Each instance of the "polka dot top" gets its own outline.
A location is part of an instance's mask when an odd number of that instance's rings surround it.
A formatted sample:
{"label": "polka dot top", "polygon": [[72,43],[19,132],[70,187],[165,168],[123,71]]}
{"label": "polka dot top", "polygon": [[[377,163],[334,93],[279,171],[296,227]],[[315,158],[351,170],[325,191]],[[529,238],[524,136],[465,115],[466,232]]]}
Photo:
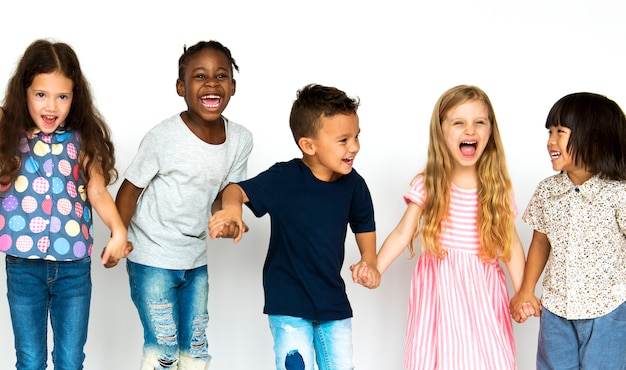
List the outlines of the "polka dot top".
{"label": "polka dot top", "polygon": [[78,159],[81,147],[79,134],[72,130],[59,127],[56,132],[46,135],[37,129],[26,133],[19,144],[20,164],[19,174],[11,186],[0,193],[1,208],[0,219],[0,251],[16,257],[64,261],[79,260],[91,254],[93,240],[92,235],[92,210],[87,198],[86,188],[79,168]]}

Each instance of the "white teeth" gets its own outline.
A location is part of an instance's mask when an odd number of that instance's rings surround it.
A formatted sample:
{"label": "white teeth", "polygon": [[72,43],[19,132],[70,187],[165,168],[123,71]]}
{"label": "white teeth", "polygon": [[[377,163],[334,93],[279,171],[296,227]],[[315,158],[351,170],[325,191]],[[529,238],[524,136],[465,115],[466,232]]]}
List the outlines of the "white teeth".
{"label": "white teeth", "polygon": [[551,152],[550,154],[552,158],[557,158],[562,154],[559,152]]}
{"label": "white teeth", "polygon": [[463,145],[474,145],[477,143],[474,141],[464,141],[460,143]]}

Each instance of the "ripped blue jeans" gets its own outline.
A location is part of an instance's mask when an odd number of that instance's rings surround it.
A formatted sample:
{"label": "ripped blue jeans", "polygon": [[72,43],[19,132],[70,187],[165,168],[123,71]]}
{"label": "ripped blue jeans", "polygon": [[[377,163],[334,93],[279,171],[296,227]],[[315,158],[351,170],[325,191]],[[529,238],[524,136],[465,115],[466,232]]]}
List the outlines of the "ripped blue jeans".
{"label": "ripped blue jeans", "polygon": [[208,369],[211,357],[208,353],[206,330],[208,322],[208,274],[206,265],[190,270],[169,270],[138,264],[127,260],[127,269],[129,277],[131,297],[137,309],[144,331],[143,356],[141,370],[181,369],[190,370],[201,370]]}
{"label": "ripped blue jeans", "polygon": [[355,369],[352,360],[353,355],[351,318],[341,320],[321,321],[309,320],[297,317],[276,315],[268,315],[271,332],[274,338],[274,350],[276,358],[276,370],[313,370],[316,362],[318,370],[350,370]]}

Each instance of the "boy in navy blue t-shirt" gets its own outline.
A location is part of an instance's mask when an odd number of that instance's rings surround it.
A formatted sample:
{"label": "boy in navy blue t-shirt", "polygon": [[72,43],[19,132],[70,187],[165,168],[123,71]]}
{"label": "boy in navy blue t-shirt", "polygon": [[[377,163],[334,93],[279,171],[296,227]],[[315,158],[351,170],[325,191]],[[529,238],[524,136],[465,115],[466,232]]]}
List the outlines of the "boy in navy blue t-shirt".
{"label": "boy in navy blue t-shirt", "polygon": [[257,218],[269,213],[271,220],[271,231],[269,247],[263,271],[265,302],[264,313],[268,315],[274,342],[276,369],[312,369],[316,360],[320,369],[353,369],[351,323],[352,311],[340,273],[344,261],[347,224],[352,229],[361,254],[361,261],[351,267],[353,280],[369,288],[378,287],[381,278],[376,268],[376,238],[373,206],[369,190],[364,180],[352,167],[360,146],[358,138],[360,131],[357,110],[360,101],[335,88],[311,84],[300,90],[291,110],[290,125],[295,140],[302,152],[302,158],[277,163],[255,177],[226,187],[222,199],[222,210],[215,212],[209,223],[210,238],[221,237],[225,227],[236,224],[240,231],[233,241],[239,242],[246,227],[242,219],[242,203],[246,204]]}

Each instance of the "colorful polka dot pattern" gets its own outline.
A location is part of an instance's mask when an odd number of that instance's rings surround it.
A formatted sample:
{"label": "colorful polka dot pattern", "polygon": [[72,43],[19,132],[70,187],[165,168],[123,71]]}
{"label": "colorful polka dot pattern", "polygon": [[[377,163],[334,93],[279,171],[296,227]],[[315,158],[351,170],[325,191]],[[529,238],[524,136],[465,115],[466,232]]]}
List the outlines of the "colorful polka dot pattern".
{"label": "colorful polka dot pattern", "polygon": [[85,186],[81,176],[78,161],[80,150],[80,138],[76,131],[59,128],[55,133],[47,135],[36,130],[26,134],[22,139],[19,146],[21,161],[20,173],[11,186],[0,193],[0,251],[16,257],[44,259],[62,261],[81,259],[91,254],[93,239],[93,223],[91,206],[88,201]]}

